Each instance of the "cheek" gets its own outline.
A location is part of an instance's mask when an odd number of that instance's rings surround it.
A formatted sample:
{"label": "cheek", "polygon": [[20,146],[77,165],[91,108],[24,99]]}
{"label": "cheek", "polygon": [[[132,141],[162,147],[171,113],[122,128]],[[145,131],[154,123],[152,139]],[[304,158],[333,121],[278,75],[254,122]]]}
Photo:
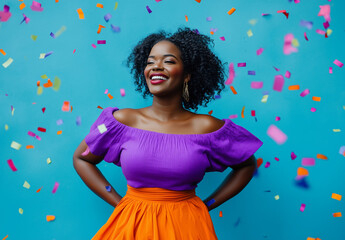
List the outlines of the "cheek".
{"label": "cheek", "polygon": [[176,67],[171,67],[173,68],[169,69],[169,71],[171,75],[171,76],[175,76],[177,77],[182,76],[183,72],[183,68],[180,66],[174,66]]}

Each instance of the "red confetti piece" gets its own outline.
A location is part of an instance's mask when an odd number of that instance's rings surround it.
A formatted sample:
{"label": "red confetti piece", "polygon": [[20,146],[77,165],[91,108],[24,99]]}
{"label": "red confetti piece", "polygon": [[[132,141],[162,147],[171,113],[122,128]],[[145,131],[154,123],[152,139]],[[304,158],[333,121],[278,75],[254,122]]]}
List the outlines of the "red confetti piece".
{"label": "red confetti piece", "polygon": [[38,127],[38,129],[37,130],[42,132],[46,132],[46,129],[44,128]]}
{"label": "red confetti piece", "polygon": [[251,112],[251,116],[254,116],[255,118],[255,110],[252,110]]}
{"label": "red confetti piece", "polygon": [[304,32],[304,36],[307,41],[309,41],[307,37],[306,32]]}

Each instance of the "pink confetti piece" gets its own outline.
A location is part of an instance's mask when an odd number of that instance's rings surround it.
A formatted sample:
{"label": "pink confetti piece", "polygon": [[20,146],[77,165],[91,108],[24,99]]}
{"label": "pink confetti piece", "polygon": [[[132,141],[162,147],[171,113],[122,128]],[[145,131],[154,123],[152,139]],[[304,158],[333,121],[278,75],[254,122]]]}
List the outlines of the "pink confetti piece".
{"label": "pink confetti piece", "polygon": [[96,45],[94,44],[92,44],[91,43],[92,47],[96,48]]}
{"label": "pink confetti piece", "polygon": [[281,13],[286,12],[286,10],[278,10],[277,13]]}
{"label": "pink confetti piece", "polygon": [[28,131],[28,135],[34,137],[36,134],[31,131]]}
{"label": "pink confetti piece", "polygon": [[17,171],[17,169],[14,164],[12,160],[13,159],[9,159],[8,161],[7,159],[7,162],[12,171]]}
{"label": "pink confetti piece", "polygon": [[76,50],[75,48],[73,51],[73,55],[76,51]]}
{"label": "pink confetti piece", "polygon": [[121,96],[125,96],[125,89],[121,88],[120,91]]}
{"label": "pink confetti piece", "polygon": [[97,44],[106,44],[106,40],[97,40]]}
{"label": "pink confetti piece", "polygon": [[320,5],[319,8],[320,6],[320,10],[317,16],[323,16],[326,21],[330,22],[331,18],[330,20],[330,5]]}
{"label": "pink confetti piece", "polygon": [[270,166],[270,162],[266,162],[265,167],[266,168],[268,168]]}
{"label": "pink confetti piece", "polygon": [[329,26],[329,21],[328,23],[327,21],[323,23],[324,28],[327,29]]}
{"label": "pink confetti piece", "polygon": [[305,90],[301,92],[300,96],[303,97],[309,94],[310,92],[310,90],[309,89],[305,89]]}
{"label": "pink confetti piece", "polygon": [[274,159],[277,161],[279,161],[279,158],[275,157]]}
{"label": "pink confetti piece", "polygon": [[291,73],[288,71],[286,71],[285,76],[286,78],[290,78],[291,77]]}
{"label": "pink confetti piece", "polygon": [[263,48],[259,48],[256,52],[257,55],[261,55],[264,49]]}
{"label": "pink confetti piece", "polygon": [[88,155],[88,154],[90,151],[89,147],[87,146],[86,150],[80,155],[84,156]]}
{"label": "pink confetti piece", "polygon": [[313,158],[302,158],[302,166],[314,166],[315,164],[315,159]]}
{"label": "pink confetti piece", "polygon": [[149,14],[153,11],[148,7],[150,6],[146,6],[146,8]]}
{"label": "pink confetti piece", "polygon": [[316,110],[316,108],[312,107],[311,110],[311,112],[315,112]]}
{"label": "pink confetti piece", "polygon": [[272,138],[276,143],[280,145],[281,144],[285,143],[287,139],[287,135],[280,130],[279,128],[272,124],[273,125],[270,125],[267,131],[268,136]]}
{"label": "pink confetti piece", "polygon": [[309,41],[307,37],[306,32],[304,32],[304,36],[307,41]]}
{"label": "pink confetti piece", "polygon": [[280,69],[275,67],[276,66],[273,66],[276,71],[280,71]]}
{"label": "pink confetti piece", "polygon": [[252,110],[251,112],[251,116],[254,116],[255,118],[255,110]]}
{"label": "pink confetti piece", "polygon": [[2,11],[0,11],[0,22],[4,22],[8,21],[8,20],[11,16],[12,15],[9,11],[9,7],[8,5],[4,5],[4,10]]}
{"label": "pink confetti piece", "polygon": [[329,73],[332,74],[333,72],[333,71],[332,67],[329,67]]}
{"label": "pink confetti piece", "polygon": [[304,212],[306,204],[302,203],[300,209],[301,212]]}
{"label": "pink confetti piece", "polygon": [[235,77],[234,65],[235,64],[231,63],[229,65],[229,76],[225,83],[227,85],[228,85],[232,84]]}
{"label": "pink confetti piece", "polygon": [[26,25],[28,22],[29,24],[30,18],[28,18],[24,13],[23,15],[24,19],[21,21],[21,25],[25,20]]}
{"label": "pink confetti piece", "polygon": [[43,11],[43,8],[41,7],[41,3],[34,1],[33,0],[31,7],[30,8],[34,11]]}
{"label": "pink confetti piece", "polygon": [[292,160],[296,159],[297,155],[293,152],[291,152],[291,158]]}
{"label": "pink confetti piece", "polygon": [[230,119],[234,119],[238,117],[238,115],[236,114],[231,115],[229,117]]}
{"label": "pink confetti piece", "polygon": [[56,192],[59,186],[59,183],[57,182],[55,182],[54,187],[52,191],[53,194]]}
{"label": "pink confetti piece", "polygon": [[221,39],[219,40],[225,41],[225,37],[223,36],[219,38]]}
{"label": "pink confetti piece", "polygon": [[318,34],[325,35],[326,32],[322,30],[318,29],[316,29],[316,31]]}
{"label": "pink confetti piece", "polygon": [[207,17],[206,20],[208,21],[212,21],[212,17]]}
{"label": "pink confetti piece", "polygon": [[333,63],[341,68],[344,64],[338,60],[336,58]]}
{"label": "pink confetti piece", "polygon": [[284,38],[283,53],[287,55],[290,54],[294,52],[298,52],[297,48],[293,47],[292,44],[292,40],[294,39],[294,35],[290,33],[288,34],[286,34]]}
{"label": "pink confetti piece", "polygon": [[278,121],[280,121],[280,117],[278,116],[276,116],[275,120]]}
{"label": "pink confetti piece", "polygon": [[263,87],[263,82],[261,81],[255,81],[251,82],[251,88],[255,89],[259,89]]}
{"label": "pink confetti piece", "polygon": [[276,75],[274,81],[273,90],[281,92],[283,88],[284,84],[284,77],[281,75]]}
{"label": "pink confetti piece", "polygon": [[246,62],[242,63],[238,63],[237,67],[238,66],[239,67],[246,67]]}

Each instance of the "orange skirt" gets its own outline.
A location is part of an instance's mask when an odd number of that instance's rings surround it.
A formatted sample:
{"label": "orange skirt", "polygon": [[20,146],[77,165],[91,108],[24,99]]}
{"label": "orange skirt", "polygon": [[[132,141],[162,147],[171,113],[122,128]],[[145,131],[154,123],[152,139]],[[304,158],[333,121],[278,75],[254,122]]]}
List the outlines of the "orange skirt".
{"label": "orange skirt", "polygon": [[218,239],[209,213],[207,207],[199,197],[195,195],[195,190],[176,191],[160,188],[133,188],[127,184],[127,193],[120,201],[107,221],[91,240],[133,240],[137,239],[144,240],[175,240],[179,239],[208,240]]}

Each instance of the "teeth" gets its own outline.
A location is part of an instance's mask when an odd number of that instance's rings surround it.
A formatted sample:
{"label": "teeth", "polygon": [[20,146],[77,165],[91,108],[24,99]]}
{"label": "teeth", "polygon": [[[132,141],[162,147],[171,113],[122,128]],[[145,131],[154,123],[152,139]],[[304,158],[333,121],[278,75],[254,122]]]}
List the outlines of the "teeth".
{"label": "teeth", "polygon": [[162,76],[154,76],[150,79],[154,80],[157,79],[166,80],[168,79]]}

